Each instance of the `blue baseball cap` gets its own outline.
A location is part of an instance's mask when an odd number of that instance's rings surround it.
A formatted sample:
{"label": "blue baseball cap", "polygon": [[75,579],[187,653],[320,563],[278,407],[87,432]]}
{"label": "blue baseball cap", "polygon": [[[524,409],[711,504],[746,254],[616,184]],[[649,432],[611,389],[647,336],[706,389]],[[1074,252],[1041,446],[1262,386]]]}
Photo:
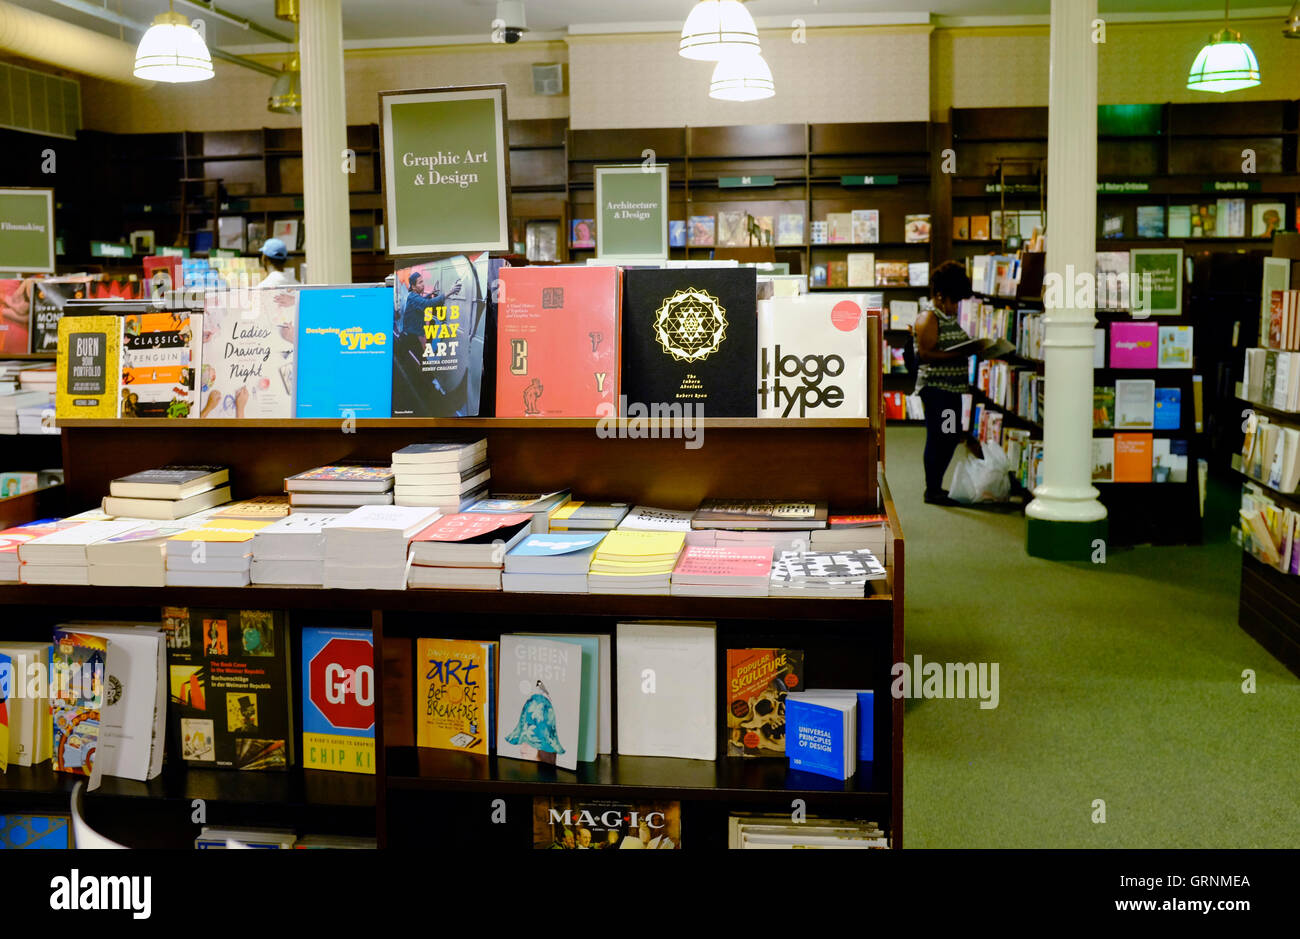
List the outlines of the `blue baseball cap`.
{"label": "blue baseball cap", "polygon": [[277,238],[269,238],[262,246],[261,253],[269,259],[282,262],[287,259],[288,251],[286,244],[281,240]]}

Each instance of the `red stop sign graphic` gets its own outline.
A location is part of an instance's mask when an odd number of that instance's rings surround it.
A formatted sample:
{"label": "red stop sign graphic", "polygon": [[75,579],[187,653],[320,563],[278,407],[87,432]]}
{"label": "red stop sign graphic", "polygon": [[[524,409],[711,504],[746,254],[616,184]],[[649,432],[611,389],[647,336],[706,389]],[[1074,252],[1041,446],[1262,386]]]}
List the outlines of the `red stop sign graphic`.
{"label": "red stop sign graphic", "polygon": [[372,645],[359,639],[333,638],[310,660],[308,674],[311,701],[335,727],[356,730],[367,730],[374,725],[374,677]]}

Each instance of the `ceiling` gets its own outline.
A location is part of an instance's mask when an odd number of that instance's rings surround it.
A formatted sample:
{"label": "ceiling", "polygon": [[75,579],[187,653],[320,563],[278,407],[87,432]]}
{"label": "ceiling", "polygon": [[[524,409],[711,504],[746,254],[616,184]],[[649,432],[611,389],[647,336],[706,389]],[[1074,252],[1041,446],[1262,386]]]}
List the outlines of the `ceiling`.
{"label": "ceiling", "polygon": [[[496,6],[495,0],[343,0],[344,34],[346,40],[394,42],[410,38],[415,46],[433,37],[482,37],[487,42]],[[945,17],[1004,17],[1047,16],[1051,0],[749,0],[747,6],[762,26],[776,26],[782,18],[804,17],[811,27],[822,17],[846,18],[886,14],[933,15]],[[526,0],[528,27],[532,32],[561,32],[576,24],[624,24],[628,29],[651,22],[670,24],[682,22],[695,0],[578,0]],[[154,15],[166,8],[166,0],[15,0],[18,5],[135,43],[140,32],[90,15],[84,8],[97,6],[135,23],[148,24]],[[1209,18],[1222,14],[1223,0],[1099,0],[1102,14],[1155,14],[1199,13]],[[232,51],[274,43],[269,37],[200,12],[194,5],[175,0],[176,10],[206,20],[209,41]],[[215,0],[222,11],[254,21],[278,34],[292,35],[292,25],[273,18],[274,0]],[[1234,18],[1255,15],[1283,16],[1288,6],[1239,0]]]}

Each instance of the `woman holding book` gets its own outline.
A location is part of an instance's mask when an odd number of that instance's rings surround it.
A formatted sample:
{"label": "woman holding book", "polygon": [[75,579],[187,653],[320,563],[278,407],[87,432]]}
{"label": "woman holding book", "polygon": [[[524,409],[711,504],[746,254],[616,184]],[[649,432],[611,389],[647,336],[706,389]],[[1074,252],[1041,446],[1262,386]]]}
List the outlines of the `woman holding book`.
{"label": "woman holding book", "polygon": [[923,457],[925,480],[924,500],[928,503],[942,505],[957,505],[943,490],[943,477],[955,449],[962,441],[962,395],[968,391],[968,351],[950,351],[955,347],[972,339],[957,322],[958,303],[972,295],[971,282],[963,266],[950,259],[934,270],[930,279],[931,297],[934,309],[922,312],[917,318],[914,327],[914,338],[919,365],[915,391],[922,399],[926,429],[926,439]]}

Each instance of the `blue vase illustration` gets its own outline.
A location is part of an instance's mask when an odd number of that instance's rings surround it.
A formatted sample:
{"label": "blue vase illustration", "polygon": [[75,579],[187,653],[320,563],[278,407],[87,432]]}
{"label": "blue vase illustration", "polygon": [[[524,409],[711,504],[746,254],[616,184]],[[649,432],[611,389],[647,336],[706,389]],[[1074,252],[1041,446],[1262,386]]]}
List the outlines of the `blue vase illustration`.
{"label": "blue vase illustration", "polygon": [[535,689],[525,701],[515,728],[506,738],[507,742],[513,745],[526,745],[544,752],[561,754],[565,751],[559,740],[556,724],[556,714],[547,689],[539,679],[535,684]]}

